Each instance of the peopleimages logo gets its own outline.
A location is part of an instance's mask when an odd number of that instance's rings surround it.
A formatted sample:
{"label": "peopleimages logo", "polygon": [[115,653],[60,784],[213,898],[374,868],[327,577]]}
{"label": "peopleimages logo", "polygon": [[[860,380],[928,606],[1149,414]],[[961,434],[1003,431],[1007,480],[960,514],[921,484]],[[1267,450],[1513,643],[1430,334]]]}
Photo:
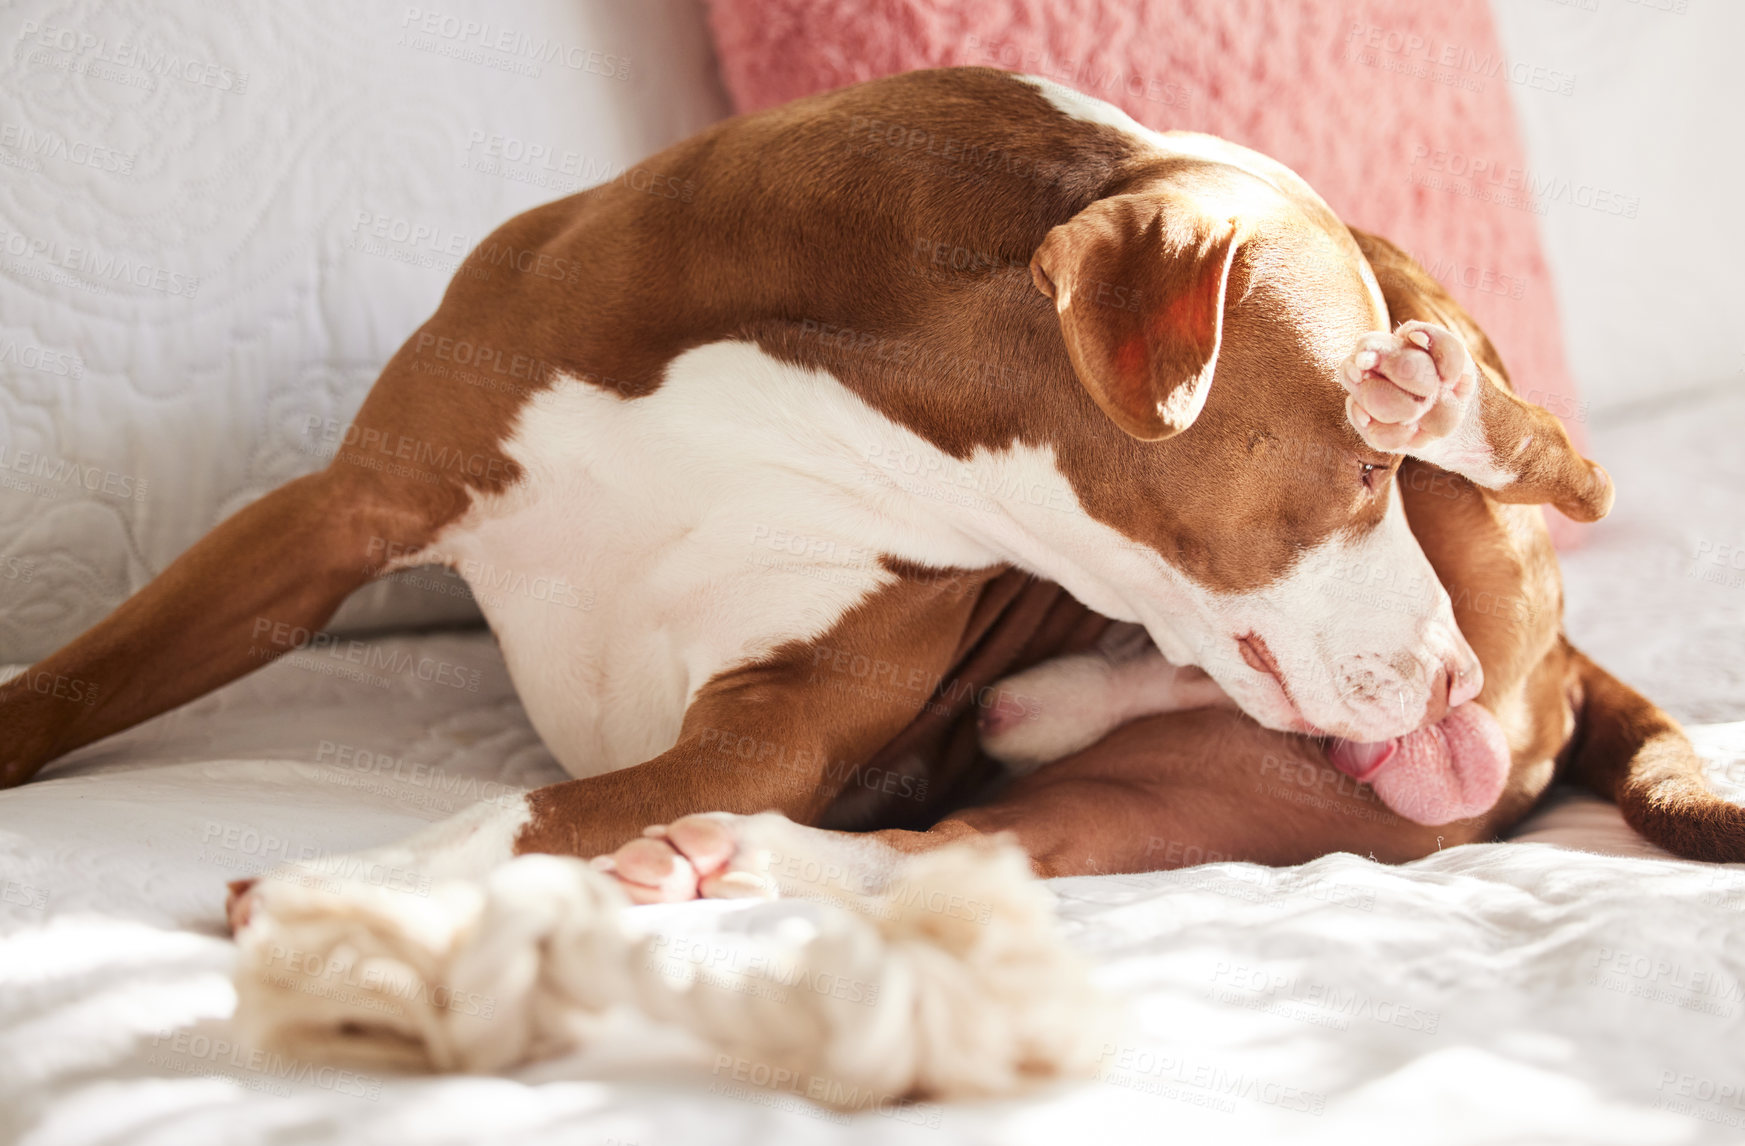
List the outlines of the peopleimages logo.
{"label": "peopleimages logo", "polygon": [[[540,76],[540,65],[552,64],[612,79],[624,80],[630,77],[630,60],[625,56],[565,43],[546,34],[534,35],[502,24],[454,16],[410,6],[403,10],[400,42],[415,49],[474,63],[485,64],[533,78]],[[482,56],[482,52],[497,53],[497,58]]]}
{"label": "peopleimages logo", "polygon": [[247,1047],[194,1031],[161,1029],[153,1035],[145,1059],[152,1066],[181,1073],[227,1078],[249,1089],[263,1089],[283,1097],[294,1093],[290,1084],[308,1086],[370,1101],[379,1099],[383,1086],[383,1079],[352,1070],[311,1063],[264,1050]]}
{"label": "peopleimages logo", "polygon": [[88,140],[71,139],[54,132],[34,129],[26,124],[10,122],[0,125],[0,151],[11,151],[27,161],[33,170],[40,170],[39,161],[45,159],[60,160],[106,173],[132,176],[136,157]]}
{"label": "peopleimages logo", "polygon": [[1559,176],[1549,175],[1489,157],[1416,143],[1412,150],[1407,181],[1434,190],[1444,190],[1545,215],[1548,204],[1587,209],[1622,218],[1636,219],[1641,207],[1640,197]]}
{"label": "peopleimages logo", "polygon": [[[426,683],[472,692],[479,692],[482,679],[481,670],[429,657],[415,658],[405,650],[383,643],[337,637],[330,633],[257,616],[252,626],[250,654],[261,659],[275,659],[287,653],[303,653],[330,658],[368,677],[380,671]],[[381,681],[379,687],[388,687],[388,678],[375,677],[370,683]]]}
{"label": "peopleimages logo", "polygon": [[60,490],[73,489],[133,501],[145,501],[148,485],[146,479],[34,451],[18,450],[0,444],[0,475],[14,473],[46,483],[41,487],[52,499]]}
{"label": "peopleimages logo", "polygon": [[19,272],[56,281],[69,280],[68,285],[107,290],[101,283],[55,276],[56,272],[71,271],[108,284],[123,284],[176,297],[196,298],[201,283],[198,277],[154,265],[125,255],[102,251],[90,246],[70,246],[53,239],[37,238],[0,228],[0,256],[30,260],[15,267]]}
{"label": "peopleimages logo", "polygon": [[[32,55],[31,62],[101,78],[111,78],[99,69],[103,65],[139,73],[140,85],[155,91],[155,79],[170,79],[223,92],[242,93],[247,89],[248,74],[209,60],[197,58],[157,45],[110,38],[79,29],[27,20],[21,26],[18,40],[42,50]],[[59,53],[63,58],[57,61],[50,53]]]}
{"label": "peopleimages logo", "polygon": [[68,352],[54,350],[32,343],[7,339],[0,342],[0,367],[13,366],[54,376],[77,380],[83,377],[85,365],[78,356]]}
{"label": "peopleimages logo", "polygon": [[335,765],[342,769],[336,780],[347,787],[360,788],[422,806],[433,806],[446,810],[487,802],[506,807],[517,807],[525,792],[519,787],[447,770],[439,766],[357,746],[323,739],[318,743],[315,762]]}
{"label": "peopleimages logo", "polygon": [[1346,58],[1351,61],[1475,91],[1484,90],[1480,81],[1497,79],[1534,90],[1566,96],[1573,95],[1576,74],[1519,60],[1511,60],[1498,49],[1468,45],[1416,32],[1353,21],[1346,35]]}

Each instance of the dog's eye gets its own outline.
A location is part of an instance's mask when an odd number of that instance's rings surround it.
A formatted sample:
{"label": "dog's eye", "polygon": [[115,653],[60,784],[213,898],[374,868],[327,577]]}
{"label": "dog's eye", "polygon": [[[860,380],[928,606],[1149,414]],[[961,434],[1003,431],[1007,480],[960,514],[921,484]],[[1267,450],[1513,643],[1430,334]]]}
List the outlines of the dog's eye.
{"label": "dog's eye", "polygon": [[1371,463],[1361,463],[1361,481],[1365,488],[1371,490],[1375,489],[1386,478],[1386,467]]}

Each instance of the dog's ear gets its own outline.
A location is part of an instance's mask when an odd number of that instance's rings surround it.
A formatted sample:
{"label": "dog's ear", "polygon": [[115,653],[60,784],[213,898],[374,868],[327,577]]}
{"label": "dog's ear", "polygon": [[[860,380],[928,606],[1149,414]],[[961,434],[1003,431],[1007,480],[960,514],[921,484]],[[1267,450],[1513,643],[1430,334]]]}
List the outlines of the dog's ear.
{"label": "dog's ear", "polygon": [[1135,438],[1148,441],[1168,438],[1192,425],[1203,407],[1219,357],[1227,282],[1241,236],[1235,220],[1210,215],[1189,197],[1151,191],[1102,199],[1049,232],[1029,266],[1037,289],[1054,300],[1069,357],[1082,384],[1115,424]]}
{"label": "dog's ear", "polygon": [[1615,492],[1605,469],[1579,455],[1560,421],[1548,411],[1515,395],[1496,349],[1464,308],[1410,255],[1386,239],[1350,228],[1380,287],[1393,326],[1415,320],[1437,324],[1461,335],[1478,366],[1480,378],[1479,405],[1483,440],[1472,446],[1498,480],[1481,482],[1497,500],[1510,503],[1552,504],[1575,521],[1593,521],[1607,514]]}

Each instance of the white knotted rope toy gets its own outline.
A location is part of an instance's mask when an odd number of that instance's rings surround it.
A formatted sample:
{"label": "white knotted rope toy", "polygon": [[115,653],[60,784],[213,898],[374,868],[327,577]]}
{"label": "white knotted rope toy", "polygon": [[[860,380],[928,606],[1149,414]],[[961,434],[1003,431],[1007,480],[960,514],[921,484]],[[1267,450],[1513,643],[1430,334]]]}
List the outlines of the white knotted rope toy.
{"label": "white knotted rope toy", "polygon": [[1090,986],[1087,967],[1056,932],[1051,894],[1034,879],[1022,851],[1009,844],[976,844],[905,857],[873,893],[828,887],[829,901],[782,899],[666,914],[666,930],[642,933],[615,882],[576,859],[538,855],[519,857],[479,881],[437,882],[425,896],[369,884],[280,884],[238,938],[238,1023],[256,1045],[304,1059],[410,1070],[490,1072],[582,1049],[620,1007],[683,1029],[722,1052],[762,1065],[764,1075],[812,1080],[805,1093],[831,1106],[859,1106],[869,1093],[899,1099],[1008,1095],[1052,1079],[1088,1074],[1109,1032],[1109,1011]]}

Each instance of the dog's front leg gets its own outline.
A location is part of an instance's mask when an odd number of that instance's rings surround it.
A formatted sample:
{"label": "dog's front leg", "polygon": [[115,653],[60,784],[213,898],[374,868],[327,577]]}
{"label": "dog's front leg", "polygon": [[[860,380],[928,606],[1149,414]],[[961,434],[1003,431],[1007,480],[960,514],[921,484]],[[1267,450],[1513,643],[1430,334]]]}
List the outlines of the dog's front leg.
{"label": "dog's front leg", "polygon": [[[981,579],[971,586],[924,577],[900,582],[849,616],[821,640],[787,646],[765,662],[717,676],[701,691],[688,709],[677,744],[662,755],[635,768],[540,789],[528,796],[529,814],[514,843],[515,853],[548,852],[594,858],[642,837],[643,829],[701,812],[751,814],[774,810],[802,826],[816,823],[862,763],[899,733],[934,697],[960,648]],[[715,872],[690,863],[685,853],[649,837],[640,860],[616,871],[633,900],[691,899]]]}
{"label": "dog's front leg", "polygon": [[[966,624],[986,577],[976,574],[965,578],[903,577],[851,612],[817,640],[785,644],[761,660],[718,674],[697,691],[672,747],[639,766],[557,784],[469,810],[397,844],[328,862],[320,873],[300,867],[232,885],[231,920],[240,927],[278,882],[363,878],[422,888],[440,880],[477,878],[519,854],[546,853],[593,859],[641,836],[644,829],[700,812],[755,813],[774,810],[801,824],[816,823],[860,765],[901,731],[932,698],[964,643]],[[700,875],[671,852],[667,871],[642,873],[654,882],[626,888],[638,900],[693,898]]]}

